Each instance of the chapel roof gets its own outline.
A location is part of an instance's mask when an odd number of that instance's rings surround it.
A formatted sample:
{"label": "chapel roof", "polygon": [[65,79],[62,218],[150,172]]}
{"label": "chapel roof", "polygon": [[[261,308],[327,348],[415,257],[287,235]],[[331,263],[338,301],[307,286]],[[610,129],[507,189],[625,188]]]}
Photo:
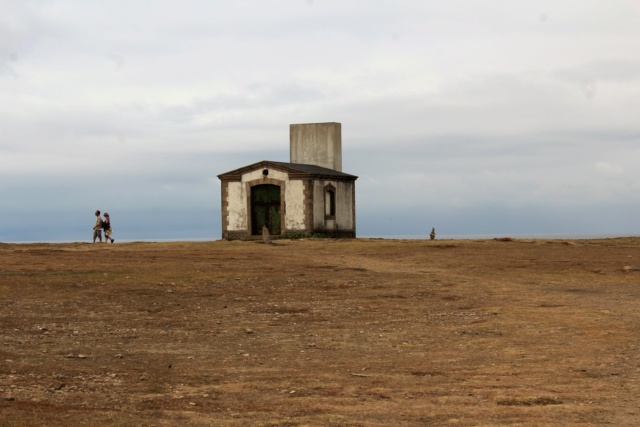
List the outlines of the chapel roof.
{"label": "chapel roof", "polygon": [[291,178],[302,178],[309,177],[324,178],[322,177],[345,180],[357,180],[357,176],[315,165],[307,164],[272,161],[263,160],[259,162],[249,165],[218,175],[219,179],[231,179],[238,178],[243,174],[259,168],[270,168],[281,170],[289,173]]}

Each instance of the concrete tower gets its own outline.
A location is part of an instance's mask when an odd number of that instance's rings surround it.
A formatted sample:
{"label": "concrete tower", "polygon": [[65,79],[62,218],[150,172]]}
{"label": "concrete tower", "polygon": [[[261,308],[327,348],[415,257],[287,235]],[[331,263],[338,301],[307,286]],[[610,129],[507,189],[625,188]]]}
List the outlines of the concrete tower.
{"label": "concrete tower", "polygon": [[290,162],[293,163],[314,165],[342,172],[341,134],[341,124],[336,122],[327,122],[329,123],[290,124]]}

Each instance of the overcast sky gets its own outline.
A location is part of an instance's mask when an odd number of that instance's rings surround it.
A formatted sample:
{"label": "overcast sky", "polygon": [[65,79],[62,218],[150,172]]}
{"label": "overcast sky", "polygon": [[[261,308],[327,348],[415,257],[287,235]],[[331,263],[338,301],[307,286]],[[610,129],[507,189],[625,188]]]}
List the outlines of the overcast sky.
{"label": "overcast sky", "polygon": [[640,234],[640,3],[636,0],[472,0],[360,1],[300,0],[224,1],[202,0],[0,0],[0,241],[90,241],[95,209],[110,212],[117,240],[221,238],[220,183],[216,175],[262,160],[289,161],[289,123],[342,122],[343,171],[356,176],[357,230],[359,236],[427,235],[433,226],[440,235],[576,233]]}

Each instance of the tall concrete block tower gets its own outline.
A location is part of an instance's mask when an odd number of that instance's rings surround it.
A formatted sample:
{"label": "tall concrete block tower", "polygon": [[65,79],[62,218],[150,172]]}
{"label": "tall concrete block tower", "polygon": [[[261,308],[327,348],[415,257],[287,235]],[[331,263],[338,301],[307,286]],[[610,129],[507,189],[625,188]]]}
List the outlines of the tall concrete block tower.
{"label": "tall concrete block tower", "polygon": [[290,162],[293,163],[314,165],[319,166],[337,171],[342,171],[341,132],[341,123],[333,122],[325,123],[290,124]]}

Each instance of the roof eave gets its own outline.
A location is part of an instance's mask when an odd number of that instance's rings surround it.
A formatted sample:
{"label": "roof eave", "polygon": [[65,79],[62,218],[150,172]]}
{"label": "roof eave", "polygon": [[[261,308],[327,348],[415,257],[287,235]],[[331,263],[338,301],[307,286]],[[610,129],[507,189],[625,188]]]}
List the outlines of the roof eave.
{"label": "roof eave", "polygon": [[260,168],[269,168],[286,172],[289,174],[290,179],[307,179],[311,178],[322,179],[328,179],[346,181],[354,181],[358,178],[357,176],[339,172],[335,174],[328,173],[304,171],[292,166],[288,163],[263,160],[216,176],[221,180],[231,180],[235,181],[240,180],[243,174]]}

